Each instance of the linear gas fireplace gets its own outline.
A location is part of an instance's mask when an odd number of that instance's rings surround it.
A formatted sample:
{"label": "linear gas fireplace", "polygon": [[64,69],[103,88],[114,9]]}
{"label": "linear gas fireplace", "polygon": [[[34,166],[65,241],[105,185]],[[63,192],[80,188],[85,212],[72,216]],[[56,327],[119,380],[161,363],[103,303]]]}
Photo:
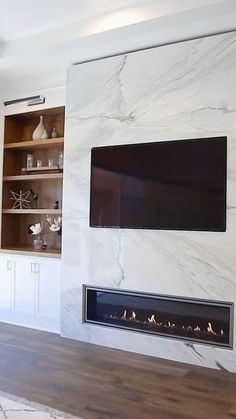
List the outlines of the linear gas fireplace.
{"label": "linear gas fireplace", "polygon": [[119,290],[98,288],[88,286],[84,286],[83,302],[84,312],[83,310],[84,322],[116,328],[171,338],[179,339],[228,348],[233,348],[233,303],[186,298],[175,297]]}

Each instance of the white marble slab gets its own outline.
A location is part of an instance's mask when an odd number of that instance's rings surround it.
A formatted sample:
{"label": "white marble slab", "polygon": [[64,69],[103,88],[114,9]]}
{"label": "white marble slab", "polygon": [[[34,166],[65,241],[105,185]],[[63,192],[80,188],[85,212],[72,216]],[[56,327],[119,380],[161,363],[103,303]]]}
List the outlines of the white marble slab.
{"label": "white marble slab", "polygon": [[7,393],[0,392],[0,419],[77,419],[82,419],[77,416],[76,417],[59,411],[40,404],[29,401]]}
{"label": "white marble slab", "polygon": [[[236,350],[218,349],[197,344],[188,344],[183,342],[82,323],[82,285],[86,284],[166,294],[236,302],[236,85],[236,32],[229,34],[214,36],[83,64],[69,68],[68,76],[65,157],[64,199],[62,321],[62,335],[89,342],[170,359],[236,372]],[[227,233],[100,229],[89,228],[90,151],[92,146],[132,143],[213,136],[228,135]]]}

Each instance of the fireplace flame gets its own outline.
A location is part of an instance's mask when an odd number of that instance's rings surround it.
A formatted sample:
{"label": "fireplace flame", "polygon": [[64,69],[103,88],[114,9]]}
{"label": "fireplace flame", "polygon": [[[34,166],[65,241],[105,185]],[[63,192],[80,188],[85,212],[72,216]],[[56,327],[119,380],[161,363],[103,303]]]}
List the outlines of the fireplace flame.
{"label": "fireplace flame", "polygon": [[213,331],[215,330],[212,329],[212,324],[209,322],[208,321],[207,332],[210,333],[216,334],[217,333]]}
{"label": "fireplace flame", "polygon": [[124,320],[126,320],[127,316],[127,310],[124,310],[124,312],[121,318]]}
{"label": "fireplace flame", "polygon": [[[223,337],[225,333],[223,329],[220,330],[220,332],[215,332],[214,330],[211,322],[207,322],[207,324],[206,328],[202,329],[198,325],[194,326],[189,325],[175,325],[177,324],[170,322],[172,321],[167,321],[166,323],[158,322],[157,318],[157,314],[153,314],[148,317],[147,315],[147,320],[140,321],[137,317],[136,311],[132,310],[131,312],[131,316],[128,311],[129,310],[124,310],[123,315],[119,318],[121,319],[125,321],[131,321],[144,324],[151,325],[154,327],[159,327],[170,328],[172,333],[173,328],[181,328],[186,331],[190,333],[194,332],[199,333],[206,333],[215,335],[219,335]],[[108,315],[106,313],[105,317],[107,318],[114,319],[119,319],[116,315],[117,314],[113,315],[112,314]]]}
{"label": "fireplace flame", "polygon": [[133,310],[131,314],[130,320],[136,320],[136,314]]}
{"label": "fireplace flame", "polygon": [[154,313],[153,315],[151,315],[150,319],[148,316],[148,322],[153,324],[157,324],[157,322],[155,318],[155,317]]}

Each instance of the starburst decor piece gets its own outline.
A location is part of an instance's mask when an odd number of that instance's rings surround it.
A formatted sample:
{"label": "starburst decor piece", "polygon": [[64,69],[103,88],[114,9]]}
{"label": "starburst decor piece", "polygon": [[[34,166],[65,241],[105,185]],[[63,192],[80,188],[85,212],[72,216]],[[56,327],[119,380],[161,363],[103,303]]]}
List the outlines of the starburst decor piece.
{"label": "starburst decor piece", "polygon": [[31,193],[30,191],[24,192],[23,192],[20,190],[19,194],[13,191],[11,191],[12,196],[10,199],[15,201],[13,206],[12,209],[21,209],[19,210],[26,209],[30,209],[30,200],[28,200],[28,196],[29,197]]}

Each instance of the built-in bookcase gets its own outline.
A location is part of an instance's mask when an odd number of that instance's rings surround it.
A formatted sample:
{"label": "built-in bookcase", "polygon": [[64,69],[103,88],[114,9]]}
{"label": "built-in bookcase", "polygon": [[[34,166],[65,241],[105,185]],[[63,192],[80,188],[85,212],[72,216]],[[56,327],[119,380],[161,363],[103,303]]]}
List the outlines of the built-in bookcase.
{"label": "built-in bookcase", "polygon": [[[5,120],[4,143],[3,176],[2,217],[1,248],[10,251],[35,252],[32,245],[33,237],[29,229],[30,225],[40,222],[47,225],[46,217],[48,215],[53,218],[62,215],[62,198],[63,170],[58,168],[58,170],[49,169],[48,164],[49,159],[54,161],[55,166],[58,164],[59,154],[64,149],[64,116],[65,110],[63,106],[55,108],[6,116]],[[30,209],[12,209],[14,203],[11,192],[13,191],[17,193],[30,191],[30,190],[38,194],[37,207],[32,192],[29,197],[30,201]],[[47,248],[41,252],[51,255],[60,255],[60,250],[61,234],[53,233],[46,233]],[[49,134],[55,126],[57,133],[57,138],[53,138],[36,140],[32,140],[32,134],[34,130],[39,123],[40,115],[43,115],[45,128]],[[34,161],[41,160],[43,163],[43,169],[38,171],[26,172],[22,169],[26,168],[28,154],[32,154]],[[56,201],[58,201],[58,208],[56,208]]]}

